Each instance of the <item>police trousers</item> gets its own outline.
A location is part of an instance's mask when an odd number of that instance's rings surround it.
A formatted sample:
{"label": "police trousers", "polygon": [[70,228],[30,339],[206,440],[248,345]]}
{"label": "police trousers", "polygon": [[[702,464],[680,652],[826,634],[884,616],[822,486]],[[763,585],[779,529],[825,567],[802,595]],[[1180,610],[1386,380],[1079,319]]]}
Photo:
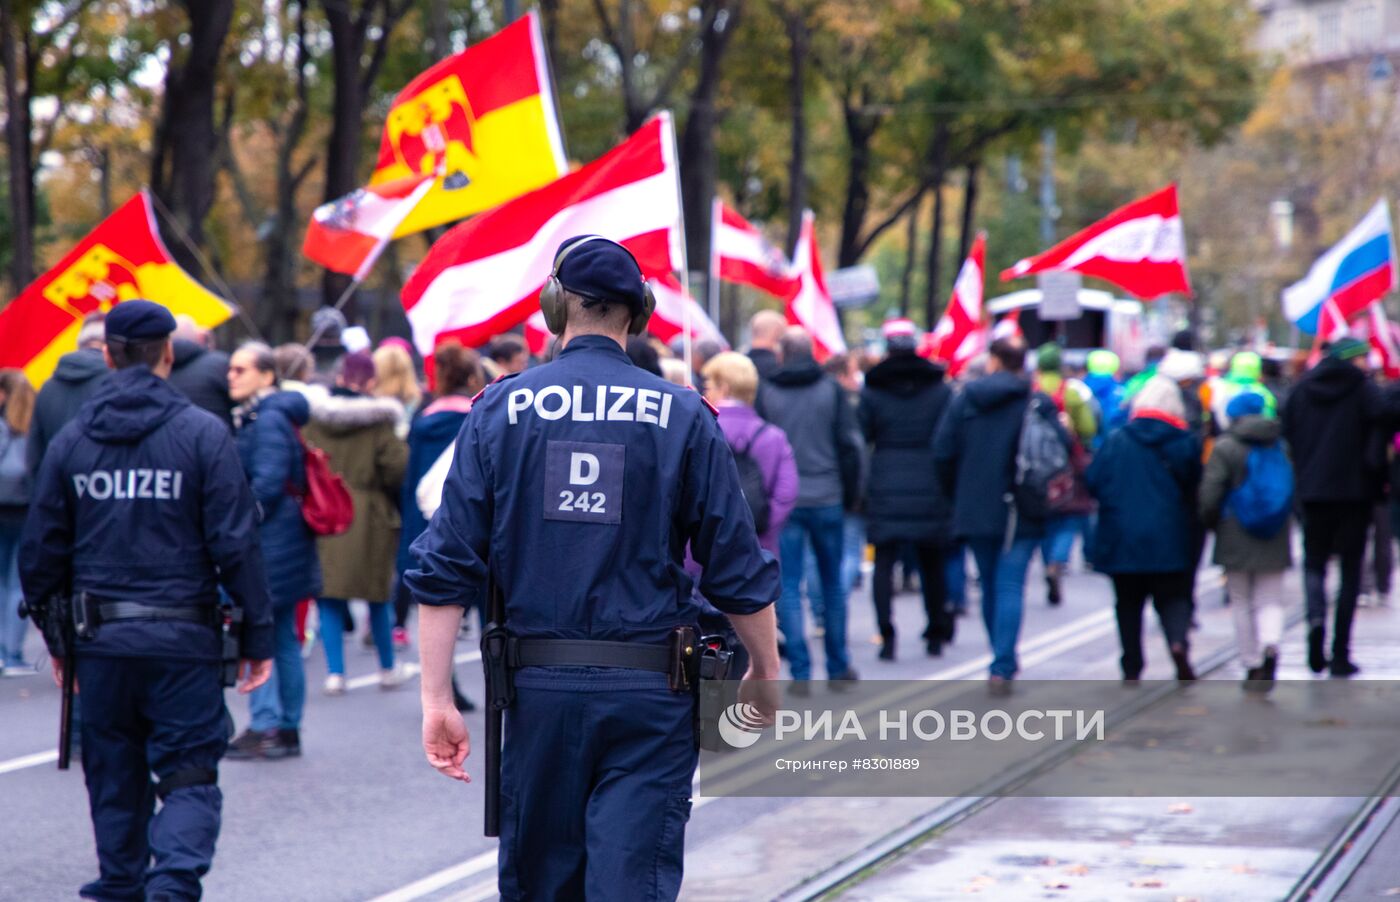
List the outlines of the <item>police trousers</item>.
{"label": "police trousers", "polygon": [[[83,897],[101,900],[200,899],[200,879],[210,868],[221,821],[221,792],[212,780],[228,739],[219,664],[161,659],[80,657],[76,670],[84,711],[82,726],[83,763],[101,875],[79,891]],[[151,775],[170,784],[193,783],[165,792],[157,810],[158,792]]]}
{"label": "police trousers", "polygon": [[501,900],[674,900],[682,881],[684,834],[691,807],[691,782],[698,758],[694,734],[694,698],[688,693],[671,693],[665,675],[618,669],[526,668],[516,672],[516,702],[507,710],[503,748],[499,888]]}

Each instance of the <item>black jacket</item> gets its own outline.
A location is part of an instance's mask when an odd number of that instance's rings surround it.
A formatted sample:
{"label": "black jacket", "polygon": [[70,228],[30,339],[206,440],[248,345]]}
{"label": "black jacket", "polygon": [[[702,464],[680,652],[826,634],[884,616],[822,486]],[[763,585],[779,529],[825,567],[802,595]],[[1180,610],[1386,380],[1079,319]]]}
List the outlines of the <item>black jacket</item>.
{"label": "black jacket", "polygon": [[213,414],[232,429],[231,412],[233,405],[228,393],[228,377],[229,355],[221,351],[209,350],[192,341],[176,338],[173,343],[174,365],[168,380],[171,386],[191,400],[195,405]]}
{"label": "black jacket", "polygon": [[781,364],[775,352],[765,348],[756,348],[751,350],[746,354],[754,364],[759,376],[760,380],[767,380],[780,369]]}
{"label": "black jacket", "polygon": [[1282,415],[1283,435],[1290,447],[1295,468],[1297,497],[1301,502],[1378,501],[1382,490],[1386,456],[1385,442],[1391,429],[1380,389],[1360,370],[1346,362],[1326,357],[1300,379],[1289,396]]}
{"label": "black jacket", "polygon": [[798,507],[822,507],[839,503],[849,511],[860,502],[863,445],[853,406],[844,389],[821,369],[814,359],[808,357],[786,364],[761,384],[755,407],[760,416],[784,431],[792,448],[799,475]]}
{"label": "black jacket", "polygon": [[937,476],[932,443],[939,422],[953,398],[940,369],[911,353],[896,354],[868,371],[857,414],[864,436],[873,449],[867,489],[867,539],[875,545],[896,541],[937,542],[947,539],[950,513],[949,504]]}
{"label": "black jacket", "polygon": [[28,440],[27,460],[30,473],[36,474],[49,444],[62,428],[77,415],[80,408],[98,389],[110,374],[100,349],[85,349],[68,353],[61,357],[52,376],[41,388],[37,396]]}
{"label": "black jacket", "polygon": [[[257,533],[255,503],[229,431],[144,367],[119,370],[55,439],[42,465],[22,539],[20,573],[26,598],[47,598],[57,593],[85,591],[101,601],[213,608],[220,585],[244,611],[244,658],[267,659],[272,653],[272,611]],[[132,621],[102,624],[95,638],[80,645],[79,654],[219,660],[218,633],[208,625],[176,620]]]}

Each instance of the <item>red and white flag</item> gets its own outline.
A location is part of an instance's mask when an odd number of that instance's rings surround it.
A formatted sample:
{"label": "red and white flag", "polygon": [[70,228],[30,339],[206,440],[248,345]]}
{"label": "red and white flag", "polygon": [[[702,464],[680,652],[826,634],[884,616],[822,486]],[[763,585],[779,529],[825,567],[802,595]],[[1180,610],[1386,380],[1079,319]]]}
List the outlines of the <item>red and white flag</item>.
{"label": "red and white flag", "polygon": [[538,308],[538,294],[552,269],[555,251],[566,238],[593,233],[618,241],[634,254],[646,278],[669,277],[681,259],[680,208],[672,121],[668,112],[654,117],[626,141],[597,160],[545,186],[454,227],[433,246],[400,294],[419,351],[427,355],[439,341],[454,337],[467,346],[479,346],[495,335],[526,321]]}
{"label": "red and white flag", "polygon": [[958,274],[949,303],[929,338],[930,355],[933,359],[945,362],[950,376],[957,376],[971,359],[984,350],[986,331],[983,324],[985,233],[978,233],[969,253]]}
{"label": "red and white flag", "polygon": [[834,354],[846,352],[846,346],[835,307],[825,282],[816,241],[813,211],[804,211],[800,234],[794,254],[792,271],[797,281],[796,291],[787,299],[786,312],[788,322],[803,326],[813,337],[814,355],[819,362]]}
{"label": "red and white flag", "polygon": [[1039,255],[1024,259],[1002,273],[1001,280],[1006,281],[1041,272],[1077,272],[1113,283],[1138,298],[1148,300],[1173,292],[1191,295],[1186,266],[1186,253],[1175,183],[1159,191],[1125,206]]}
{"label": "red and white flag", "polygon": [[724,204],[717,196],[713,202],[712,225],[712,271],[723,281],[751,286],[785,301],[798,291],[799,281],[785,255],[768,241],[760,230]]}
{"label": "red and white flag", "polygon": [[542,356],[548,347],[552,336],[548,329],[543,312],[537,309],[526,321],[524,325],[524,334],[530,354],[534,356]]}
{"label": "red and white flag", "polygon": [[303,255],[333,271],[352,275],[358,282],[365,278],[399,226],[434,186],[434,174],[399,179],[360,189],[319,207],[314,211],[304,240]]}
{"label": "red and white flag", "polygon": [[666,344],[685,332],[688,315],[691,340],[712,339],[727,348],[728,344],[702,307],[684,288],[674,275],[650,279],[656,306],[648,324],[648,331]]}
{"label": "red and white flag", "polygon": [[1335,340],[1344,333],[1368,341],[1371,347],[1370,360],[1374,369],[1383,370],[1387,378],[1395,378],[1400,375],[1400,327],[1388,320],[1382,303],[1376,302],[1369,306],[1366,311],[1353,320],[1346,332],[1329,335],[1325,340]]}

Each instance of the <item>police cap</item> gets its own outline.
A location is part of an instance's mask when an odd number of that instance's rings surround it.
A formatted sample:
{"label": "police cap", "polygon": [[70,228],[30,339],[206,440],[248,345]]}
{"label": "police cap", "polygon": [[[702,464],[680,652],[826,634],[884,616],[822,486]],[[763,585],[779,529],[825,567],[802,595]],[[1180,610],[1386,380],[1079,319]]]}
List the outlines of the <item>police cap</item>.
{"label": "police cap", "polygon": [[105,319],[105,334],[108,341],[141,342],[165,338],[176,329],[176,320],[166,308],[149,300],[133,299],[115,305]]}
{"label": "police cap", "polygon": [[643,309],[645,302],[645,281],[635,257],[624,247],[612,241],[594,236],[578,236],[564,241],[556,253],[556,259],[567,250],[567,254],[560,263],[556,276],[565,289],[590,301],[610,301],[626,303],[633,312]]}

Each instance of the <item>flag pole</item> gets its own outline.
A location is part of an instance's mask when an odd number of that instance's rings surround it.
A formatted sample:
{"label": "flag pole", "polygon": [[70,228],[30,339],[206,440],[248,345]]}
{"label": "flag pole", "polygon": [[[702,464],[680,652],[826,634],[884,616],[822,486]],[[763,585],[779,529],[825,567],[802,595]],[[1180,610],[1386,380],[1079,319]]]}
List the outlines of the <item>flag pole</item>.
{"label": "flag pole", "polygon": [[179,221],[154,192],[147,190],[147,195],[174,229],[176,235],[186,249],[190,251],[205,271],[206,276],[211,279],[224,294],[224,299],[233,309],[243,323],[258,340],[265,339],[256,324],[234,297],[232,289],[214,268],[208,259],[193,241]]}
{"label": "flag pole", "polygon": [[683,360],[686,368],[687,385],[694,387],[693,368],[693,354],[692,350],[689,273],[685,235],[684,212],[681,201],[682,195],[678,163],[679,157],[673,121],[669,109],[660,113],[665,119],[669,140],[670,162],[675,178],[679,212],[678,229],[680,237],[678,248],[681,263],[681,280],[683,296],[682,333]]}
{"label": "flag pole", "polygon": [[709,314],[712,321],[718,327],[720,320],[719,304],[720,300],[720,283],[717,247],[717,237],[722,217],[722,200],[716,195],[712,201],[709,250],[710,254],[708,270],[708,298]]}

